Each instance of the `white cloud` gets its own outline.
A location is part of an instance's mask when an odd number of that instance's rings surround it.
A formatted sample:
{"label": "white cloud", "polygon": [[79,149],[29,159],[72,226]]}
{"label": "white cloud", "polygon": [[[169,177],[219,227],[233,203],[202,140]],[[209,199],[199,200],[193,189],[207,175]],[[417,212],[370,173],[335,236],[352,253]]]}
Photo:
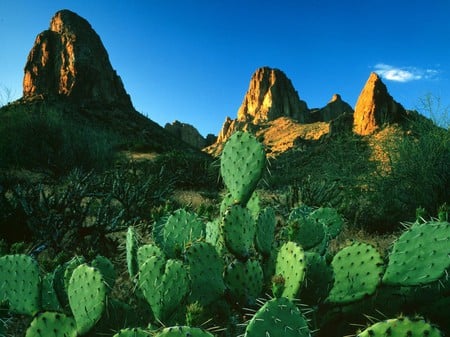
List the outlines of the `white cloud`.
{"label": "white cloud", "polygon": [[413,67],[397,67],[382,63],[374,65],[374,71],[383,78],[387,80],[405,83],[416,80],[427,79],[434,79],[438,75],[439,71],[434,69],[424,69]]}

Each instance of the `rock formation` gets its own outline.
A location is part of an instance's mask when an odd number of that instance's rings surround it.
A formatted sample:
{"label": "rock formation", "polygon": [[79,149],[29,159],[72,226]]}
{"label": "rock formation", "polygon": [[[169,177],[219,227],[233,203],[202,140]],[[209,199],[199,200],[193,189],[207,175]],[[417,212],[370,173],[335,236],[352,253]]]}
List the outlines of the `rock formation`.
{"label": "rock formation", "polygon": [[28,56],[24,70],[23,89],[23,97],[13,103],[9,108],[14,111],[25,111],[20,106],[24,107],[26,111],[58,111],[63,116],[81,125],[88,124],[100,132],[114,133],[118,142],[118,147],[131,148],[136,147],[145,151],[160,152],[175,150],[193,150],[159,125],[135,110],[120,78],[112,67],[108,54],[100,38],[87,21],[75,13],[68,10],[60,10],[51,19],[49,28],[38,35]]}
{"label": "rock formation", "polygon": [[353,108],[349,104],[342,100],[341,96],[338,94],[334,94],[331,99],[325,107],[320,109],[315,113],[316,117],[313,117],[314,121],[329,122],[335,119],[344,114],[354,114]]}
{"label": "rock formation", "polygon": [[387,88],[376,73],[371,73],[357,101],[355,108],[353,129],[356,134],[363,135],[369,135],[373,133],[384,124],[399,121],[400,117],[406,114],[406,112],[402,105],[396,102],[388,92]]}
{"label": "rock formation", "polygon": [[195,127],[189,124],[178,122],[180,121],[175,121],[172,123],[167,123],[164,128],[169,132],[179,139],[185,142],[195,148],[201,149],[207,146],[206,139],[203,137],[201,135]]}
{"label": "rock formation", "polygon": [[263,67],[256,70],[251,79],[249,87],[241,106],[238,111],[238,121],[243,122],[249,122],[255,124],[259,124],[263,122],[267,122],[283,116],[289,117],[305,123],[308,110],[306,103],[300,100],[298,93],[294,88],[291,82],[283,72],[277,69],[272,69],[268,67]]}
{"label": "rock formation", "polygon": [[23,83],[23,94],[24,98],[41,95],[45,97],[58,96],[64,96],[80,104],[89,105],[93,103],[110,104],[132,107],[130,97],[126,92],[120,78],[112,67],[106,50],[97,34],[86,20],[75,13],[68,10],[61,10],[56,13],[51,20],[49,29],[39,34],[36,39],[34,45],[29,54],[25,67],[25,73]]}

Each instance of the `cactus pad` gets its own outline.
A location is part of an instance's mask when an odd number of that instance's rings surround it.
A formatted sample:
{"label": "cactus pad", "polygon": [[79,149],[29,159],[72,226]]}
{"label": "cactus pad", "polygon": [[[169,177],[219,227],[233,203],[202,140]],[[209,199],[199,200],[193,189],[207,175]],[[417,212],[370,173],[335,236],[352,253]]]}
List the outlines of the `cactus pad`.
{"label": "cactus pad", "polygon": [[278,281],[282,281],[283,286],[281,290],[281,294],[273,294],[276,296],[280,295],[289,299],[294,299],[299,291],[305,278],[306,264],[305,256],[303,248],[299,245],[293,242],[287,242],[281,246],[277,256],[275,270],[275,274],[276,280],[278,280],[274,286],[279,285]]}
{"label": "cactus pad", "polygon": [[306,276],[303,289],[301,289],[300,298],[303,303],[310,305],[316,305],[316,304],[324,301],[328,294],[333,280],[333,273],[331,267],[327,264],[324,256],[314,252],[306,252],[305,255],[307,266]]}
{"label": "cactus pad", "polygon": [[61,313],[49,312],[44,312],[34,318],[27,330],[25,337],[77,337],[77,332],[75,320],[71,317],[67,317],[67,316]]}
{"label": "cactus pad", "polygon": [[432,282],[439,279],[447,272],[450,267],[450,223],[446,222],[427,222],[429,223],[414,224],[400,236],[394,244],[392,251],[389,255],[389,262],[383,279],[383,283],[393,285],[411,286],[425,284]]}
{"label": "cactus pad", "polygon": [[172,327],[168,327],[157,333],[154,337],[215,337],[211,333],[205,330],[198,328],[191,327],[185,326],[176,326]]}
{"label": "cactus pad", "polygon": [[139,267],[140,268],[150,257],[155,256],[165,259],[165,255],[163,252],[157,245],[150,243],[151,244],[147,244],[140,247],[139,248],[137,252],[137,259]]}
{"label": "cactus pad", "polygon": [[177,260],[168,260],[167,262],[161,257],[154,256],[150,258],[141,266],[139,276],[139,285],[154,314],[155,318],[162,321],[170,315],[180,304],[183,301],[189,290],[189,282],[187,270],[181,262]]}
{"label": "cactus pad", "polygon": [[127,329],[123,329],[116,333],[113,337],[148,337],[152,335],[148,332],[140,328],[125,328]]}
{"label": "cactus pad", "polygon": [[265,166],[265,154],[263,146],[254,136],[248,133],[238,131],[229,138],[224,147],[221,157],[221,165],[220,170],[225,184],[231,194],[234,201],[235,202],[245,206],[250,198],[258,183],[262,175],[263,170]]}
{"label": "cactus pad", "polygon": [[276,221],[275,214],[272,208],[266,208],[259,214],[256,226],[255,246],[260,253],[265,256],[270,256],[272,249],[272,245],[275,232]]}
{"label": "cactus pad", "polygon": [[99,270],[107,287],[108,295],[114,286],[116,279],[116,274],[114,266],[112,262],[107,258],[103,256],[99,255],[97,255],[93,261],[92,259],[91,266]]}
{"label": "cactus pad", "polygon": [[334,257],[331,264],[334,272],[334,283],[327,299],[328,302],[341,304],[354,302],[374,293],[381,280],[381,276],[383,271],[383,262],[380,255],[376,249],[370,245],[362,243],[355,243],[338,252]]}
{"label": "cactus pad", "polygon": [[89,331],[97,322],[101,317],[105,308],[106,302],[106,286],[100,271],[85,264],[82,264],[74,270],[70,279],[67,291],[69,299],[69,303],[76,322],[78,333],[81,335]]}
{"label": "cactus pad", "polygon": [[133,278],[137,275],[139,270],[137,258],[138,244],[138,239],[136,231],[134,227],[130,226],[127,231],[126,240],[126,254],[127,266],[130,277]]}
{"label": "cactus pad", "polygon": [[243,304],[254,304],[256,300],[261,293],[263,286],[263,281],[264,281],[262,268],[259,262],[255,260],[248,260],[244,263],[236,260],[230,264],[225,272],[224,278],[227,286],[233,299]]}
{"label": "cactus pad", "polygon": [[183,209],[179,209],[170,216],[169,217],[164,225],[162,234],[163,236],[163,248],[168,257],[173,258],[178,257],[185,250],[185,245],[189,242],[195,241],[205,237],[205,226],[195,213],[190,213]]}
{"label": "cactus pad", "polygon": [[275,298],[265,303],[254,315],[247,325],[244,337],[278,336],[291,337],[310,337],[310,331],[307,324],[307,321],[300,311],[291,301],[286,298],[280,297],[282,298]]}
{"label": "cactus pad", "polygon": [[198,301],[201,305],[207,305],[213,302],[223,295],[225,287],[222,276],[224,266],[223,261],[218,254],[214,246],[206,242],[195,242],[186,250],[186,259],[188,266],[191,283],[191,292],[189,298],[190,303]]}
{"label": "cactus pad", "polygon": [[428,323],[419,317],[414,318],[400,317],[401,318],[391,319],[376,323],[370,326],[363,331],[357,334],[356,337],[382,337],[386,336],[393,337],[442,337],[441,331],[434,326]]}
{"label": "cactus pad", "polygon": [[314,220],[309,217],[304,218],[300,217],[294,220],[290,220],[288,227],[289,231],[289,240],[294,241],[298,243],[306,250],[314,247],[319,244],[324,240],[325,236],[325,231],[324,226],[320,221]]}
{"label": "cactus pad", "polygon": [[256,231],[256,223],[249,210],[237,204],[232,206],[226,211],[222,220],[221,227],[225,244],[229,251],[238,257],[242,258],[246,258],[249,256],[250,250],[253,244]]}
{"label": "cactus pad", "polygon": [[330,238],[335,238],[341,231],[344,221],[336,209],[328,207],[321,207],[314,211],[309,215],[309,218],[317,221],[321,223],[326,226],[326,232]]}
{"label": "cactus pad", "polygon": [[40,295],[40,287],[39,268],[37,262],[29,256],[20,254],[14,255],[7,255],[0,257],[0,283],[1,287],[0,298],[0,302],[4,301],[8,301],[10,310],[15,313],[21,314],[32,315],[36,313],[39,309]]}
{"label": "cactus pad", "polygon": [[54,281],[55,273],[49,273],[44,276],[42,280],[41,291],[41,309],[48,311],[62,311],[62,308],[59,302],[54,286]]}

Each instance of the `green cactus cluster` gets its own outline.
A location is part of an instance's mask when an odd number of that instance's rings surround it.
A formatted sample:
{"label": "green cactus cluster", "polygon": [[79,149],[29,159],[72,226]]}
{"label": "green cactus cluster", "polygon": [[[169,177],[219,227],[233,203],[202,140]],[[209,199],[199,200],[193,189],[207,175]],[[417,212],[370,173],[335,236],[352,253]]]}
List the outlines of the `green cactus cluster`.
{"label": "green cactus cluster", "polygon": [[224,275],[224,280],[230,295],[236,302],[243,304],[254,304],[256,300],[260,295],[263,288],[263,280],[264,282],[263,271],[259,262],[260,261],[248,259],[245,263],[238,260],[233,261],[227,268]]}
{"label": "green cactus cluster", "polygon": [[150,306],[156,319],[162,321],[168,318],[184,300],[188,293],[189,289],[189,281],[187,269],[179,260],[171,259],[166,261],[164,258],[153,256],[145,261],[140,267],[139,276],[139,286]]}
{"label": "green cactus cluster", "polygon": [[[349,322],[359,323],[388,305],[398,312],[418,309],[445,326],[445,314],[448,310],[448,295],[449,243],[450,223],[443,221],[422,222],[411,225],[395,242],[385,261],[374,247],[366,243],[356,242],[332,255],[328,244],[340,233],[344,221],[335,209],[327,207],[315,209],[303,205],[292,210],[283,229],[276,226],[283,223],[273,209],[263,207],[255,190],[264,169],[266,160],[262,145],[251,134],[236,132],[227,143],[221,156],[221,171],[227,191],[217,218],[207,222],[195,213],[182,209],[166,214],[155,222],[147,237],[144,228],[129,227],[126,236],[126,265],[133,291],[129,304],[112,297],[118,277],[112,261],[100,255],[88,263],[84,257],[78,255],[42,276],[35,260],[27,255],[7,255],[0,257],[0,304],[7,304],[11,312],[33,316],[25,337],[53,336],[60,337],[105,335],[117,337],[158,337],[267,336],[311,336],[314,330],[320,330],[317,336],[338,335]],[[437,337],[443,336],[436,327],[420,318],[401,317],[377,323],[358,333],[357,337]],[[201,327],[212,327],[216,324],[223,328],[209,331]]]}
{"label": "green cactus cluster", "polygon": [[222,275],[224,267],[224,262],[217,252],[215,248],[212,244],[205,242],[195,242],[186,249],[186,258],[191,284],[191,291],[189,297],[189,302],[193,303],[198,302],[203,305],[207,305],[217,300],[223,295],[225,288],[224,281]]}

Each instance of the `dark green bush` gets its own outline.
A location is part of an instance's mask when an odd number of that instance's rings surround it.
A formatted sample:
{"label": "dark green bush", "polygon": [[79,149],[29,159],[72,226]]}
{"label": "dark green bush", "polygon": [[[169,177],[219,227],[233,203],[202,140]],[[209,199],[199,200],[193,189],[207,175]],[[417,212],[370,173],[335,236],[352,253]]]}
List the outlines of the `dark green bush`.
{"label": "dark green bush", "polygon": [[156,167],[160,168],[162,175],[169,179],[173,179],[176,187],[184,189],[194,188],[207,189],[215,189],[219,188],[221,183],[219,177],[219,165],[208,155],[194,152],[172,151],[159,156],[154,163]]}
{"label": "dark green bush", "polygon": [[67,173],[74,168],[102,170],[111,166],[116,158],[114,147],[118,142],[115,136],[103,130],[77,122],[55,111],[13,111],[3,112],[1,116],[0,131],[0,167],[5,168],[47,169],[55,174],[60,175]]}

